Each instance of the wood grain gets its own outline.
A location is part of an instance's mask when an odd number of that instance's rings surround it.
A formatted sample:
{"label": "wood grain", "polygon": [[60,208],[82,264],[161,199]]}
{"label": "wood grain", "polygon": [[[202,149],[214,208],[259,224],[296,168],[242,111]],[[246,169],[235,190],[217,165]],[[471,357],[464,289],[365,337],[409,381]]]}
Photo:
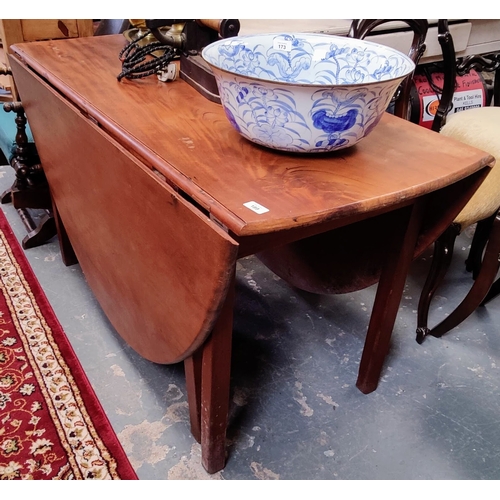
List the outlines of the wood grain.
{"label": "wood grain", "polygon": [[21,22],[24,41],[46,40],[50,39],[71,38],[82,36],[89,36],[93,35],[92,28],[93,25],[92,20],[60,19],[23,19]]}
{"label": "wood grain", "polygon": [[[181,80],[164,85],[155,78],[117,82],[120,65],[118,55],[125,42],[121,35],[17,45],[11,60],[60,219],[90,285],[114,326],[130,345],[148,359],[160,362],[185,361],[191,426],[194,437],[202,443],[202,464],[211,473],[221,469],[225,462],[225,440],[230,379],[231,343],[235,265],[237,257],[259,251],[271,269],[285,268],[286,279],[307,289],[328,293],[362,288],[380,279],[357,384],[364,393],[376,389],[388,348],[408,268],[413,257],[434,241],[458,213],[487,174],[494,160],[490,155],[386,114],[370,136],[351,149],[324,155],[294,155],[269,150],[250,143],[232,129],[221,107],[203,98]],[[259,216],[242,205],[254,200],[270,210]],[[227,234],[218,224],[226,225]]]}
{"label": "wood grain", "polygon": [[[30,110],[29,118],[36,133],[37,144],[56,208],[87,280],[105,313],[121,336],[144,358],[160,363],[176,363],[193,354],[204,342],[217,318],[231,283],[237,256],[237,244],[222,230],[178,195],[174,190],[145,167],[39,79],[24,71],[17,71],[18,85]],[[47,118],[52,124],[47,128]]]}
{"label": "wood grain", "polygon": [[[10,47],[15,44],[40,40],[93,36],[93,20],[89,19],[71,19],[67,20],[51,19],[0,19],[0,37],[5,53],[11,52]],[[12,100],[19,100],[18,92],[12,77],[8,77],[9,81],[8,86],[12,94]],[[0,57],[0,62],[4,62],[4,58]]]}
{"label": "wood grain", "polygon": [[[119,53],[125,42],[121,35],[73,40],[60,40],[16,46],[15,52],[74,103],[91,116],[119,142],[151,167],[156,169],[219,220],[238,236],[253,235],[317,224],[323,221],[372,211],[418,197],[455,182],[492,161],[485,153],[455,141],[442,138],[424,128],[386,114],[370,136],[352,148],[328,154],[301,155],[282,153],[257,146],[243,138],[231,127],[220,105],[210,102],[181,80],[168,83],[159,82],[154,76],[139,80],[117,82],[116,77],[121,69]],[[260,216],[242,205],[249,201],[255,201],[268,208],[268,213]]]}

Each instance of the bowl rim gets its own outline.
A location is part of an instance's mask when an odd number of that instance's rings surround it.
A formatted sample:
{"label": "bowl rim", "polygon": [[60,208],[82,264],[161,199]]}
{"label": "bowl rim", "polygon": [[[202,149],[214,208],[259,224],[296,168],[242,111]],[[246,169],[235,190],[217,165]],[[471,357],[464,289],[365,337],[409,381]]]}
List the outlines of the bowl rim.
{"label": "bowl rim", "polygon": [[[410,57],[402,52],[389,46],[363,39],[359,39],[346,36],[332,35],[325,33],[299,32],[274,32],[243,35],[239,35],[227,38],[223,38],[211,43],[202,49],[201,57],[211,67],[222,73],[227,73],[241,78],[245,78],[259,82],[279,84],[286,84],[287,86],[316,88],[341,88],[346,87],[350,88],[359,87],[363,87],[369,85],[387,83],[396,80],[402,80],[410,75],[415,71],[416,65]],[[411,69],[407,72],[399,76],[378,81],[376,80],[368,82],[335,84],[290,82],[286,81],[268,79],[259,77],[246,75],[225,69],[210,62],[205,55],[213,46],[220,45],[238,39],[242,40],[260,37],[264,36],[303,36],[317,38],[332,38],[343,41],[348,40],[355,42],[357,41],[372,47],[380,47],[393,53],[402,56],[410,65]]]}

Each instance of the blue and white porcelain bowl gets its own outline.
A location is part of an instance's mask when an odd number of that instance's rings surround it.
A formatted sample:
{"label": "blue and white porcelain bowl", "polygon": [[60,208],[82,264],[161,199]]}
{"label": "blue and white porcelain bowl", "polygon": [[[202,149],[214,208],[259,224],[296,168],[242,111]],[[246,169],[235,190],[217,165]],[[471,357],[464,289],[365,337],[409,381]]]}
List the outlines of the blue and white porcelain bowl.
{"label": "blue and white porcelain bowl", "polygon": [[277,33],[240,36],[219,40],[207,46],[202,52],[202,57],[210,66],[216,78],[222,104],[227,117],[235,129],[250,141],[275,149],[296,152],[328,152],[352,146],[370,133],[380,120],[400,82],[415,69],[415,65],[407,56],[394,49],[367,41],[332,35],[300,33]]}

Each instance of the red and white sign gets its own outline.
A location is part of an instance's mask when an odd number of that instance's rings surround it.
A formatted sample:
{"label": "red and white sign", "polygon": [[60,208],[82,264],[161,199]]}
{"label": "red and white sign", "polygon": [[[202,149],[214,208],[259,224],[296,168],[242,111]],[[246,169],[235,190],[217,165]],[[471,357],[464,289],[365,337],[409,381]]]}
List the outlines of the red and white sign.
{"label": "red and white sign", "polygon": [[[481,107],[486,105],[486,94],[483,81],[475,70],[471,70],[469,73],[456,79],[457,84],[453,98],[452,108],[450,113],[454,113],[477,107]],[[436,113],[439,103],[438,97],[432,88],[426,76],[422,74],[418,74],[414,76],[414,83],[416,87],[420,102],[420,109],[419,124],[430,129]],[[432,79],[435,86],[442,89],[443,83],[443,73],[431,73]]]}

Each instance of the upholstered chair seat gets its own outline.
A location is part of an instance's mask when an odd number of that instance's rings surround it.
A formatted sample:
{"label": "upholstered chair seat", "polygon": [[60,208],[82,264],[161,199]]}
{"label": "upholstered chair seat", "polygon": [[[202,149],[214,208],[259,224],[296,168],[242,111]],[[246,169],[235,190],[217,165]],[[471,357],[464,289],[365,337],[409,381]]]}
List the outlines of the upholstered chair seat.
{"label": "upholstered chair seat", "polygon": [[[421,343],[428,334],[438,338],[458,325],[477,309],[480,305],[484,305],[500,293],[500,279],[496,279],[500,265],[500,85],[500,57],[496,54],[473,56],[457,61],[452,37],[449,31],[447,20],[438,20],[438,39],[442,49],[444,73],[444,81],[438,109],[432,127],[435,131],[469,145],[490,153],[497,161],[479,188],[453,222],[435,243],[432,263],[419,300],[417,323],[417,342]],[[437,289],[442,282],[450,265],[456,238],[463,231],[474,224],[476,225],[469,255],[466,261],[466,270],[472,272],[473,284],[462,302],[438,324],[432,328],[428,328],[428,317],[430,305]],[[470,109],[455,113],[450,113],[455,90],[456,74],[462,75],[473,69],[495,71],[495,76],[492,105],[484,107]]]}
{"label": "upholstered chair seat", "polygon": [[491,106],[472,109],[449,116],[446,124],[441,129],[440,133],[487,152],[497,159],[498,163],[491,171],[485,180],[459,215],[455,218],[455,223],[459,224],[462,231],[469,226],[494,214],[500,206],[500,107]]}

